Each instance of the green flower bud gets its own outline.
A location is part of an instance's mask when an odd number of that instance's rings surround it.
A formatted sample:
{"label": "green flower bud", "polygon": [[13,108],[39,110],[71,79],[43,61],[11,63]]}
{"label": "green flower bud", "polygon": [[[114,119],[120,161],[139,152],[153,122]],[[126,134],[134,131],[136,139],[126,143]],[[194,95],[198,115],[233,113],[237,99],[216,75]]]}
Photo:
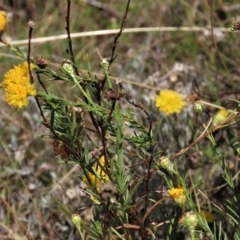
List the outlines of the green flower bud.
{"label": "green flower bud", "polygon": [[109,68],[109,61],[105,58],[103,58],[100,63],[100,64],[104,70],[104,72],[107,72]]}
{"label": "green flower bud", "polygon": [[203,103],[202,105],[201,101],[198,101],[194,103],[194,111],[199,114],[200,113],[202,113],[203,109]]}
{"label": "green flower bud", "polygon": [[193,212],[187,212],[181,219],[180,221],[184,227],[185,226],[190,232],[193,231],[194,231],[197,226],[198,222],[198,218],[196,214]]}
{"label": "green flower bud", "polygon": [[72,62],[69,60],[64,60],[62,64],[62,68],[71,76],[75,75],[74,74],[74,69],[72,65]]}
{"label": "green flower bud", "polygon": [[71,217],[72,222],[77,229],[80,234],[81,232],[81,219],[80,215],[76,214],[73,214]]}
{"label": "green flower bud", "polygon": [[165,156],[161,157],[159,160],[160,168],[162,168],[168,171],[173,171],[173,165],[169,158]]}

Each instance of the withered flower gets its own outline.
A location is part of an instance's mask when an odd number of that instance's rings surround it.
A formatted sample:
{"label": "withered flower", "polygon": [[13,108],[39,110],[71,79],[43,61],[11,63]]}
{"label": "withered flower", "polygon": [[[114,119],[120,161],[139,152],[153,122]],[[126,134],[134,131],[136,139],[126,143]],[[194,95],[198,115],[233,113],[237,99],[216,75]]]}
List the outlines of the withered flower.
{"label": "withered flower", "polygon": [[49,60],[45,58],[42,56],[35,56],[33,59],[35,64],[41,69],[45,69],[49,64]]}
{"label": "withered flower", "polygon": [[70,157],[70,152],[66,146],[63,142],[58,140],[54,140],[53,146],[55,155],[60,155],[61,159],[66,159]]}

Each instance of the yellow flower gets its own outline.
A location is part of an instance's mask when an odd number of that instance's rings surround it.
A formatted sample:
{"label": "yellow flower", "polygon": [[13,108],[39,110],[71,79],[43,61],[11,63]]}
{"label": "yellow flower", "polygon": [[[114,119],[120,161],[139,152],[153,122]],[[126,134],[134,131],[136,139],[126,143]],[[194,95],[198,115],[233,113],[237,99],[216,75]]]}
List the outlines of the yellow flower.
{"label": "yellow flower", "polygon": [[168,90],[163,90],[156,96],[155,101],[155,106],[161,111],[168,115],[175,113],[180,113],[180,112],[185,105],[185,103],[182,98],[180,94],[179,95],[176,91]]}
{"label": "yellow flower", "polygon": [[[30,79],[28,69],[28,64],[29,63],[25,62],[23,63],[18,65],[8,71],[4,76],[2,86],[5,92],[5,94],[6,102],[10,105],[12,105],[19,109],[28,104],[28,102],[27,97],[31,95],[31,96],[35,96],[36,95],[36,91],[34,86],[35,85],[30,83]],[[35,66],[31,63],[30,67],[31,71],[34,67]]]}
{"label": "yellow flower", "polygon": [[100,179],[94,174],[90,172],[88,174],[88,178],[86,177],[83,178],[83,182],[89,186],[94,186],[98,192],[100,188],[98,188],[102,185],[102,181],[107,182],[105,181],[109,181],[109,177],[107,176],[105,170],[104,172],[105,164],[105,159],[103,155],[99,160],[99,163],[95,164],[94,169],[100,177],[102,179]]}
{"label": "yellow flower", "polygon": [[169,190],[168,191],[169,194],[173,199],[181,197],[183,194],[184,196],[184,191],[182,187],[177,187],[179,188],[173,188]]}
{"label": "yellow flower", "polygon": [[0,31],[3,31],[5,28],[7,24],[7,16],[6,12],[2,11],[0,11]]}
{"label": "yellow flower", "polygon": [[205,211],[200,211],[199,214],[202,218],[205,218],[208,223],[212,223],[214,220],[214,218],[211,212]]}
{"label": "yellow flower", "polygon": [[169,190],[168,191],[168,192],[171,197],[172,198],[173,198],[177,205],[181,206],[179,207],[183,207],[185,206],[186,198],[184,193],[184,189],[181,187],[177,187],[179,188],[173,188]]}
{"label": "yellow flower", "polygon": [[229,115],[229,112],[225,109],[220,109],[214,117],[213,120],[213,126],[215,126],[222,122],[226,120]]}

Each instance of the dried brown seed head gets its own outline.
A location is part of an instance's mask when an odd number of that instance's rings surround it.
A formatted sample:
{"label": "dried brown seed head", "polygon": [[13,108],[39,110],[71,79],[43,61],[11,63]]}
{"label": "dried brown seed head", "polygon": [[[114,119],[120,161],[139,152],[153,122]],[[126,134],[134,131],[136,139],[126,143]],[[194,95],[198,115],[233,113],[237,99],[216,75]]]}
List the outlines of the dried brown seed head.
{"label": "dried brown seed head", "polygon": [[112,89],[106,89],[103,93],[103,97],[105,98],[109,101],[115,101],[119,100],[126,95],[125,91],[123,90],[122,90],[119,92],[116,91]]}
{"label": "dried brown seed head", "polygon": [[49,60],[45,58],[42,56],[35,56],[33,59],[35,64],[41,69],[45,69],[49,64]]}
{"label": "dried brown seed head", "polygon": [[61,159],[66,159],[70,157],[70,153],[68,149],[63,142],[58,140],[54,140],[53,146],[55,155],[60,155]]}

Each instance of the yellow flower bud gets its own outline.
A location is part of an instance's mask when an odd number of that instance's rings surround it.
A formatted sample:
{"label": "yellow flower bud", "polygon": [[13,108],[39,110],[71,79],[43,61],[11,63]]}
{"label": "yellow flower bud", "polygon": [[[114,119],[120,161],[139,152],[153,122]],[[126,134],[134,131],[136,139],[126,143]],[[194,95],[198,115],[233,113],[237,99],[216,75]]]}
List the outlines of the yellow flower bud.
{"label": "yellow flower bud", "polygon": [[177,187],[179,188],[173,188],[169,190],[168,191],[168,192],[171,197],[179,207],[184,208],[186,200],[186,198],[184,193],[184,189],[181,187]]}

